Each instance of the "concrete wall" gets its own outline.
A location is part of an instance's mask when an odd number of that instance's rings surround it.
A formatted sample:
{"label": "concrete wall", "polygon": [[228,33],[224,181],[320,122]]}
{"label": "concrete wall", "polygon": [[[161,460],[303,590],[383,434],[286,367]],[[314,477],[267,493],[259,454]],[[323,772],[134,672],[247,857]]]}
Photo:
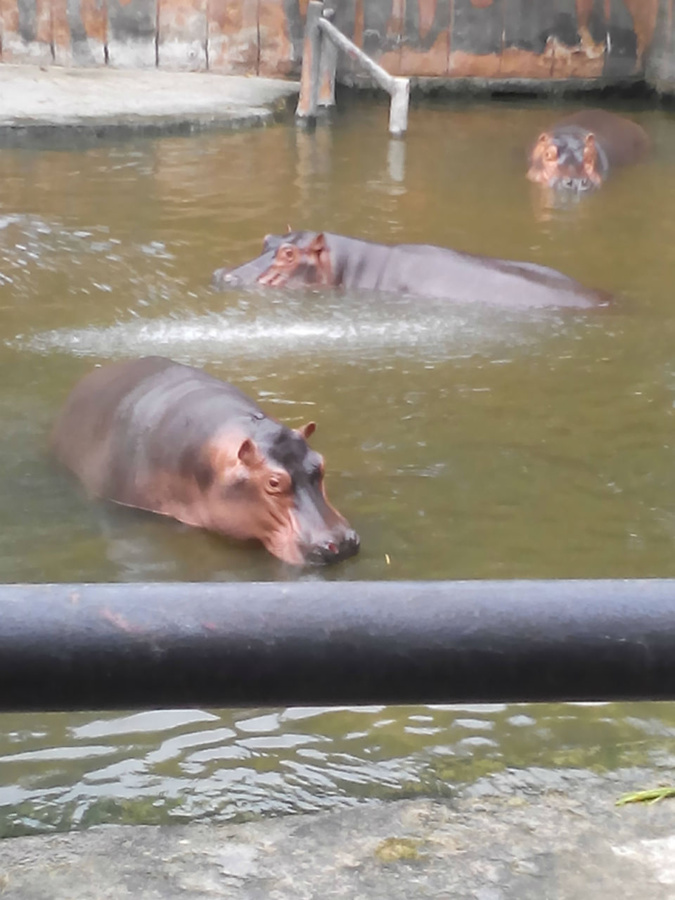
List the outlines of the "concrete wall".
{"label": "concrete wall", "polygon": [[[675,78],[675,58],[672,41],[674,0],[333,0],[336,24],[393,74],[438,78],[541,79],[543,83],[569,79],[599,79],[610,81],[644,77],[646,70],[664,82]],[[303,21],[307,0],[0,0],[0,62],[44,64],[174,68],[278,76],[298,76],[301,57]],[[342,62],[342,80],[355,80],[348,63]]]}

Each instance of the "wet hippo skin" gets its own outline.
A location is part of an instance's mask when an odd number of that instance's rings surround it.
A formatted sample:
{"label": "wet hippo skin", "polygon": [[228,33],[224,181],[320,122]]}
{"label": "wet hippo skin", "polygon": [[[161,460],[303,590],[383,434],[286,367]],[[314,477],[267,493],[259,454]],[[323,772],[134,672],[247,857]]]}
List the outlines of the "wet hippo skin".
{"label": "wet hippo skin", "polygon": [[552,188],[579,191],[591,190],[600,186],[605,180],[612,169],[636,163],[646,158],[651,150],[650,140],[643,128],[631,120],[601,109],[581,111],[560,120],[541,134],[529,151],[528,179]]}
{"label": "wet hippo skin", "polygon": [[315,429],[314,422],[293,430],[265,414],[252,400],[235,387],[196,369],[157,356],[105,365],[86,375],[73,389],[53,429],[50,447],[58,460],[77,475],[90,495],[169,516],[188,524],[239,539],[258,539],[274,556],[293,565],[330,563],[357,553],[360,539],[342,516],[330,505],[324,491],[324,459],[306,443]]}
{"label": "wet hippo skin", "polygon": [[467,302],[480,301],[509,307],[530,306],[581,308],[607,306],[612,298],[604,292],[587,288],[573,279],[551,268],[525,262],[517,262],[470,254],[432,245],[412,244],[386,245],[326,232],[297,231],[282,235],[267,235],[260,256],[236,268],[216,270],[211,284],[218,289],[257,285],[265,287],[328,287],[386,292]]}

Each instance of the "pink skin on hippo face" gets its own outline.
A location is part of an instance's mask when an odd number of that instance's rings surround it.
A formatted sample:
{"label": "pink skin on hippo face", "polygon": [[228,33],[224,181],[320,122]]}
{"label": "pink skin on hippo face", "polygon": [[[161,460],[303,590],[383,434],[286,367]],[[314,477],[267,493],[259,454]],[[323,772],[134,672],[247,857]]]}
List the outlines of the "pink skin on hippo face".
{"label": "pink skin on hippo face", "polygon": [[529,151],[527,176],[529,180],[553,189],[578,192],[586,192],[602,185],[612,169],[638,163],[647,157],[651,148],[649,136],[639,124],[627,118],[602,109],[584,109],[559,120],[541,134]]}
{"label": "pink skin on hippo face", "polygon": [[324,489],[324,459],[306,443],[316,428],[313,422],[294,430],[265,415],[259,407],[238,389],[203,372],[156,356],[99,367],[75,385],[54,427],[51,444],[55,456],[79,478],[90,495],[158,513],[232,538],[258,540],[275,556],[291,565],[324,564],[338,561],[359,552],[359,536],[329,503]]}
{"label": "pink skin on hippo face", "polygon": [[590,133],[584,135],[568,134],[563,137],[553,134],[543,133],[533,148],[530,157],[530,166],[527,173],[528,179],[551,188],[563,188],[580,192],[587,191],[599,186],[604,181],[594,134]]}
{"label": "pink skin on hippo face", "polygon": [[[324,488],[324,459],[305,445],[316,429],[312,421],[298,429],[284,429],[277,447],[264,454],[251,438],[225,432],[215,436],[205,449],[205,456],[214,479],[189,506],[162,511],[190,524],[242,539],[259,539],[270,553],[292,565],[321,564],[345,556],[346,543],[351,546],[357,539],[347,522],[329,503]],[[285,467],[280,459],[290,453],[302,458],[300,467]]]}

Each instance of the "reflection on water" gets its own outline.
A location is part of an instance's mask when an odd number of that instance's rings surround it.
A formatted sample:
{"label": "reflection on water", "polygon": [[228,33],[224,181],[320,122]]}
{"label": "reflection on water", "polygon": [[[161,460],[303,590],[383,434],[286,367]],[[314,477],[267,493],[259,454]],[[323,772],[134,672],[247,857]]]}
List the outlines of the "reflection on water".
{"label": "reflection on water", "polygon": [[506,706],[494,704],[473,706],[376,707],[323,709],[307,708],[221,712],[182,710],[99,716],[81,714],[12,716],[13,730],[0,738],[0,835],[8,835],[110,822],[127,823],[161,823],[206,817],[218,820],[243,819],[257,815],[316,811],[369,798],[398,798],[419,795],[451,795],[456,786],[479,776],[514,766],[585,766],[602,773],[616,767],[651,764],[667,771],[674,763],[675,716],[671,704]]}
{"label": "reflection on water", "polygon": [[[406,141],[388,140],[385,107],[356,106],[312,134],[281,125],[256,132],[0,151],[0,455],[0,578],[4,581],[69,581],[601,577],[673,576],[675,527],[675,308],[672,301],[675,231],[675,122],[669,113],[643,112],[637,116],[655,141],[652,161],[612,176],[602,189],[567,205],[554,204],[525,180],[524,147],[555,113],[544,105],[427,106],[412,110]],[[674,724],[672,707],[639,705],[588,706],[151,712],[111,717],[94,714],[3,716],[0,743],[0,831],[7,833],[105,821],[152,821],[206,815],[223,817],[313,809],[366,797],[442,791],[500,766],[533,764],[613,766],[670,759]],[[312,442],[326,457],[329,495],[362,536],[360,556],[322,572],[290,572],[258,547],[224,540],[157,517],[88,501],[49,460],[44,449],[54,413],[74,381],[99,361],[156,352],[200,366],[242,387],[268,411],[292,425],[315,418],[319,428]],[[423,242],[548,265],[618,296],[612,311],[503,310],[496,305],[463,306],[403,298],[329,293],[214,292],[209,285],[212,270],[257,256],[266,232],[283,232],[287,225],[384,241]]]}

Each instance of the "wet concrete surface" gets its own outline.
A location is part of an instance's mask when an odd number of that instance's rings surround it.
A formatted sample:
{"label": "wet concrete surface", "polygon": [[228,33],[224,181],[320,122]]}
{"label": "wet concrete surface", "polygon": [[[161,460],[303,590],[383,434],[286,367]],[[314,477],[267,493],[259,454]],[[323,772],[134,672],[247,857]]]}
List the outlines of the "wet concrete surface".
{"label": "wet concrete surface", "polygon": [[192,73],[157,70],[118,70],[110,68],[72,69],[1,64],[0,69],[0,131],[28,131],[33,133],[64,126],[101,131],[156,133],[188,131],[209,128],[235,128],[266,124],[291,106],[299,88],[298,83],[273,79],[226,76],[213,73]]}
{"label": "wet concrete surface", "polygon": [[199,823],[173,826],[99,826],[84,832],[8,839],[0,844],[0,893],[4,900],[102,900],[132,897],[142,900],[229,897],[276,900],[315,898],[435,898],[439,900],[601,900],[672,900],[675,896],[675,801],[617,806],[615,801],[625,792],[655,786],[667,773],[656,770],[630,769],[602,776],[583,770],[532,769],[507,771],[478,781],[447,799],[419,799],[370,803],[335,811],[234,824]]}

